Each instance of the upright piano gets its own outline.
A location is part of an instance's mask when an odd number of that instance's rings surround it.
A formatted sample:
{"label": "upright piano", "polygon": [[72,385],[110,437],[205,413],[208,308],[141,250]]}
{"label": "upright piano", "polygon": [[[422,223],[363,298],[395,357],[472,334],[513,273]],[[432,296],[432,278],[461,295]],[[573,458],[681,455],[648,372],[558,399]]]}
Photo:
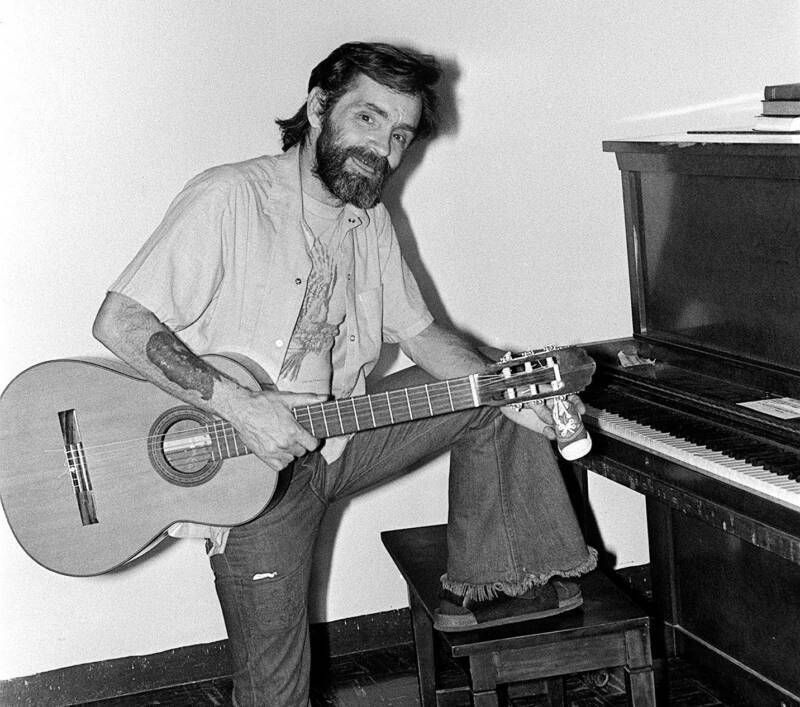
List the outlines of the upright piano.
{"label": "upright piano", "polygon": [[579,473],[597,473],[646,495],[651,572],[657,617],[663,626],[665,655],[684,655],[718,678],[744,705],[800,705],[800,135],[686,134],[668,137],[604,142],[603,149],[614,154],[621,172],[632,307],[632,337],[587,345],[598,365],[596,377],[582,396],[587,405],[586,421],[595,441],[593,452],[577,463]]}

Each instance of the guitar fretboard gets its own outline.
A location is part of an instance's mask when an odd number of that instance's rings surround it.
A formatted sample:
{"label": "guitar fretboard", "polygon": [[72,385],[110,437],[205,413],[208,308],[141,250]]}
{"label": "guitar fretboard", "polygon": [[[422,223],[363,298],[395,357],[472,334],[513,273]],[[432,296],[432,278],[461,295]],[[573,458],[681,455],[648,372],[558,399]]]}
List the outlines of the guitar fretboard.
{"label": "guitar fretboard", "polygon": [[420,386],[326,402],[309,406],[294,408],[293,413],[298,422],[315,437],[326,438],[429,417],[477,406],[470,379],[466,378],[439,382]]}
{"label": "guitar fretboard", "polygon": [[[408,421],[421,419],[478,406],[472,387],[471,378],[448,380],[420,386],[296,407],[292,409],[295,420],[316,438],[328,438]],[[231,424],[222,420],[217,420],[207,428],[215,458],[224,459],[250,454],[249,450]]]}

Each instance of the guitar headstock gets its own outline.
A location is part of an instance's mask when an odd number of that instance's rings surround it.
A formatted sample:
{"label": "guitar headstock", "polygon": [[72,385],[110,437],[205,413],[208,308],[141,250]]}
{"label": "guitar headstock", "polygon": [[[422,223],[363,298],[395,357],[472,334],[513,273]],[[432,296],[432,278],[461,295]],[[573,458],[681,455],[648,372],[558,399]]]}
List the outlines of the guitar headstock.
{"label": "guitar headstock", "polygon": [[518,354],[507,354],[497,362],[487,366],[484,372],[476,376],[477,394],[481,405],[506,405],[580,392],[589,384],[596,367],[594,361],[583,349],[576,347],[555,347]]}

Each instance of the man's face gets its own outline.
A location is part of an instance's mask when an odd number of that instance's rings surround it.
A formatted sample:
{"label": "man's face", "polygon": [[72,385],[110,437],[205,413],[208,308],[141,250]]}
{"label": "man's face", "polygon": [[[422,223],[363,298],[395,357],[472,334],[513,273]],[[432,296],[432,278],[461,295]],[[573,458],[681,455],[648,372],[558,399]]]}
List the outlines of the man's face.
{"label": "man's face", "polygon": [[364,208],[369,208],[379,201],[386,178],[400,163],[406,150],[413,139],[421,114],[421,102],[418,97],[395,92],[361,74],[349,90],[322,119],[321,129],[316,144],[316,173],[327,189],[339,200]]}

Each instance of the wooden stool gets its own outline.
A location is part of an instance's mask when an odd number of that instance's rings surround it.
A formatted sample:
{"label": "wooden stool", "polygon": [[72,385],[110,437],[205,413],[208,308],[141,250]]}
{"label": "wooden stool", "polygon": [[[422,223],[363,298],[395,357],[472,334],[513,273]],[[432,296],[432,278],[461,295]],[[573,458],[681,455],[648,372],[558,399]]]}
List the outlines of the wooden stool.
{"label": "wooden stool", "polygon": [[[583,608],[556,616],[492,628],[458,632],[438,632],[453,658],[468,658],[473,703],[478,707],[498,705],[497,686],[520,681],[546,680],[551,705],[564,705],[563,677],[569,674],[624,666],[630,704],[638,707],[656,705],[649,634],[649,617],[597,570],[579,579],[584,601]],[[446,525],[436,525],[382,532],[382,541],[407,582],[416,648],[421,701],[423,707],[437,705],[437,694],[434,652],[433,613],[437,606],[441,575],[446,571]]]}

